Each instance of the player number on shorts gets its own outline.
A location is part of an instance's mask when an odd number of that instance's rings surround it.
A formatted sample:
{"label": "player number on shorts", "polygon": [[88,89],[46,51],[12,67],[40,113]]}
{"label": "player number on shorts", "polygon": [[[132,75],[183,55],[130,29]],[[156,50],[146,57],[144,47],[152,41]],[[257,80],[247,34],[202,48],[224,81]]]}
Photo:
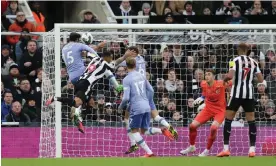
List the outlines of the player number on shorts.
{"label": "player number on shorts", "polygon": [[140,82],[136,82],[135,85],[137,92],[138,95],[142,95],[140,94],[144,92],[143,91],[144,81],[138,81]]}
{"label": "player number on shorts", "polygon": [[243,77],[243,79],[244,81],[247,75],[250,71],[250,68],[243,68],[244,72]]}
{"label": "player number on shorts", "polygon": [[67,52],[66,57],[67,64],[69,64],[69,65],[73,63],[74,61],[74,59],[72,55],[71,57],[72,51],[68,51],[70,52]]}

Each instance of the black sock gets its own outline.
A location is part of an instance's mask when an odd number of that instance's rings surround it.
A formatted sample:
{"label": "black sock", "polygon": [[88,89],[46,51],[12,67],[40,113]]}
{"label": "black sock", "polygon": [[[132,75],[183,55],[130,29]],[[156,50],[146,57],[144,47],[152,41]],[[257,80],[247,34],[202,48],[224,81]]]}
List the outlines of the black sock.
{"label": "black sock", "polygon": [[229,139],[231,131],[231,126],[232,120],[230,120],[226,118],[225,121],[223,135],[224,133],[224,145],[229,145]]}
{"label": "black sock", "polygon": [[255,146],[256,140],[256,135],[257,131],[255,121],[248,121],[249,128],[249,132],[250,146]]}
{"label": "black sock", "polygon": [[68,104],[71,108],[71,106],[75,106],[75,101],[73,99],[64,97],[56,97],[56,100],[65,104]]}

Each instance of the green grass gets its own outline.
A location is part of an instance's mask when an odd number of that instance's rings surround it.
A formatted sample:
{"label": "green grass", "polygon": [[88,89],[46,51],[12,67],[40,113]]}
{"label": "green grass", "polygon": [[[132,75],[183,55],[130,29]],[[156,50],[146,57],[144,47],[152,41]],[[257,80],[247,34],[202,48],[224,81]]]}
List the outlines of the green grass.
{"label": "green grass", "polygon": [[2,166],[276,166],[276,156],[272,157],[257,157],[253,158],[243,157],[230,157],[226,158],[208,157],[203,158],[195,157],[167,157],[145,158],[73,158],[51,159],[2,159]]}

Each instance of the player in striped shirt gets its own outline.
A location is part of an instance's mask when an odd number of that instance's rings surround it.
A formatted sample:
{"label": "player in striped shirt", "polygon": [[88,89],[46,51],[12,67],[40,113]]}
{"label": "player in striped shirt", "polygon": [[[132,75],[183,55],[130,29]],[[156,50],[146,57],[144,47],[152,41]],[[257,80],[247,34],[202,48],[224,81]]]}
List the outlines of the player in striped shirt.
{"label": "player in striped shirt", "polygon": [[107,52],[103,53],[102,58],[97,55],[99,54],[92,54],[90,55],[91,61],[86,68],[84,72],[80,77],[78,81],[75,84],[75,90],[76,94],[74,97],[74,99],[62,97],[51,97],[47,100],[45,105],[48,106],[54,101],[58,101],[63,103],[67,103],[71,108],[71,117],[74,123],[78,128],[80,132],[84,133],[84,128],[82,124],[81,112],[82,106],[82,105],[86,105],[86,101],[89,101],[89,99],[92,93],[93,87],[97,82],[97,81],[105,76],[112,83],[114,87],[117,92],[121,92],[123,89],[122,90],[122,85],[119,85],[112,72],[113,71],[113,67],[110,63],[112,60],[112,55],[110,52]]}
{"label": "player in striped shirt", "polygon": [[[115,65],[116,66],[126,66],[126,61],[124,60],[128,57],[135,57],[136,62],[136,66],[135,70],[137,71],[146,77],[146,63],[143,57],[139,55],[138,47],[132,46],[127,49],[125,56],[122,57],[116,60]],[[161,132],[157,132],[157,130],[152,130],[153,132],[148,133],[151,135],[153,135],[158,133],[160,134],[162,133],[171,140],[176,139],[178,138],[178,134],[176,130],[162,117],[160,117],[153,100],[150,100],[149,102],[151,109],[151,116],[155,121],[160,123],[168,129],[170,133],[169,133],[165,130],[164,130]],[[128,154],[138,150],[138,147],[135,141],[130,135],[130,130],[128,121],[129,117],[129,115],[128,111],[126,111],[125,118],[128,134],[131,144],[130,148],[124,153],[127,154]]]}
{"label": "player in striped shirt", "polygon": [[224,134],[224,150],[216,156],[221,157],[228,156],[230,155],[229,146],[229,139],[231,131],[231,124],[236,113],[241,105],[244,111],[245,111],[246,119],[248,123],[249,127],[249,134],[250,144],[249,153],[249,157],[255,157],[255,147],[256,137],[257,129],[256,131],[254,108],[255,104],[254,97],[254,92],[253,81],[255,74],[259,83],[263,82],[263,77],[257,62],[253,59],[247,56],[248,50],[249,52],[249,48],[246,44],[242,43],[238,45],[237,51],[239,56],[229,63],[229,67],[230,67],[228,75],[224,80],[227,81],[233,78],[233,85],[231,90],[230,99],[228,103],[226,114],[224,129],[223,136]]}

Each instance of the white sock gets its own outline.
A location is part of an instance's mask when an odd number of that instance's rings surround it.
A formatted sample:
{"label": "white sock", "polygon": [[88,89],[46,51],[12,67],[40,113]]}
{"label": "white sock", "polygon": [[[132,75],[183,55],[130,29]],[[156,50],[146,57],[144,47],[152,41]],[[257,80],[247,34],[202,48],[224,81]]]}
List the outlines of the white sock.
{"label": "white sock", "polygon": [[155,121],[160,123],[164,126],[168,128],[170,127],[169,123],[162,117],[161,118],[158,114],[154,119]]}
{"label": "white sock", "polygon": [[160,128],[156,128],[152,127],[153,128],[149,128],[145,133],[145,135],[149,135],[162,134],[162,130]]}
{"label": "white sock", "polygon": [[143,138],[140,134],[139,132],[135,132],[137,133],[132,133],[132,136],[139,145],[145,150],[147,154],[153,154],[153,153],[145,142]]}
{"label": "white sock", "polygon": [[255,146],[251,146],[249,150],[249,152],[255,152]]}
{"label": "white sock", "polygon": [[53,99],[55,100],[53,101],[57,101],[57,97],[55,95]]}
{"label": "white sock", "polygon": [[224,145],[224,151],[228,151],[229,149],[229,145]]}
{"label": "white sock", "polygon": [[129,126],[129,121],[126,121],[127,134],[131,144],[131,146],[135,145],[136,143],[135,139],[131,136],[131,130]]}

